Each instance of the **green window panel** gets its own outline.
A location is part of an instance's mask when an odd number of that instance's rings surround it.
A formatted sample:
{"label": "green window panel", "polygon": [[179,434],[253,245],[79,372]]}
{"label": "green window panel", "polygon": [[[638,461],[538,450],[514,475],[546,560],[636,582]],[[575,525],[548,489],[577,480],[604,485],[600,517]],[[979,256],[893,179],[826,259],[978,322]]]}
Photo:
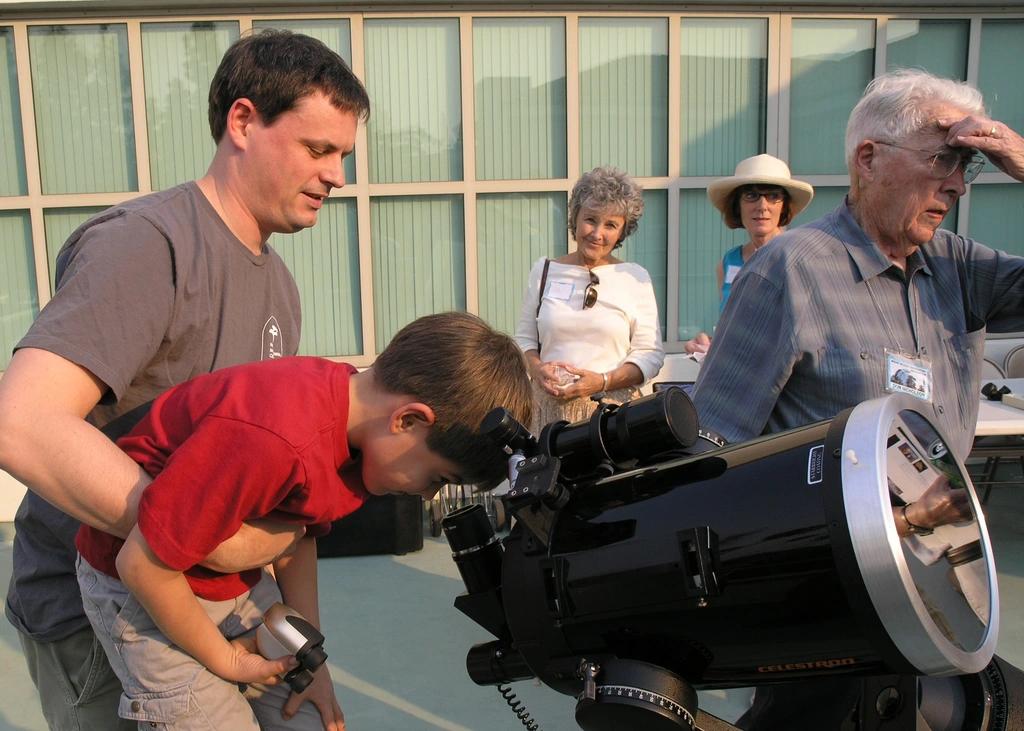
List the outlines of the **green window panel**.
{"label": "green window panel", "polygon": [[[274,20],[258,20],[253,22],[254,29],[276,28],[310,36],[319,40],[339,55],[351,66],[352,62],[350,21],[346,19],[278,19]],[[355,154],[348,156],[344,162],[345,183],[356,183]]]}
{"label": "green window panel", "polygon": [[77,207],[75,208],[53,209],[44,209],[44,231],[50,279],[51,295],[55,290],[56,258],[68,238],[80,225],[93,216],[103,211],[106,207]]}
{"label": "green window panel", "polygon": [[317,225],[291,235],[274,234],[269,242],[285,261],[296,280],[300,293],[303,325],[299,353],[305,355],[333,356],[358,355],[363,352],[361,295],[356,201],[352,199],[328,199],[319,213]]}
{"label": "green window panel", "polygon": [[149,148],[152,189],[160,190],[203,177],[212,159],[217,146],[211,136],[208,118],[208,94],[210,83],[226,50],[239,36],[239,27],[236,21],[213,22],[198,21],[174,23],[143,23],[141,28]]}
{"label": "green window panel", "polygon": [[[1006,124],[1019,133],[1024,130],[1024,88],[1020,80],[1021,48],[1024,44],[1024,20],[985,19],[982,23],[982,36],[980,51],[978,86],[984,95],[985,102],[993,118]],[[995,172],[998,168],[986,161],[985,172]]]}
{"label": "green window panel", "polygon": [[452,310],[466,310],[464,200],[456,195],[406,196],[374,198],[370,200],[375,332],[376,352],[380,353],[401,327],[420,316]]}
{"label": "green window panel", "polygon": [[5,370],[9,364],[13,348],[27,331],[39,312],[39,303],[33,254],[30,215],[27,211],[0,211],[0,371]]}
{"label": "green window panel", "polygon": [[969,236],[987,246],[1019,256],[1024,256],[1024,241],[1021,236],[1021,232],[1024,228],[1024,186],[1018,183],[1005,184],[973,185],[971,193],[969,227]]}
{"label": "green window panel", "polygon": [[887,26],[887,52],[886,61],[888,70],[899,68],[916,68],[923,69],[942,77],[962,80],[966,79],[967,51],[969,36],[969,20],[901,20],[891,19]]}
{"label": "green window panel", "polygon": [[683,19],[681,31],[681,63],[680,86],[681,112],[681,170],[683,176],[714,176],[731,175],[740,161],[765,151],[767,87],[767,19]]}
{"label": "green window panel", "polygon": [[680,233],[678,318],[677,339],[687,341],[701,332],[712,334],[719,315],[720,297],[715,274],[717,264],[728,250],[750,240],[744,229],[731,230],[726,227],[719,212],[708,200],[705,189],[681,189],[679,221]]}
{"label": "green window panel", "polygon": [[458,19],[421,18],[413,20],[368,20],[365,24],[366,87],[373,104],[373,112],[367,127],[370,183],[387,183],[458,181],[463,179],[460,48]]}
{"label": "green window panel", "polygon": [[565,192],[552,193],[532,193],[482,194],[477,197],[477,232],[479,308],[480,316],[492,326],[509,334],[515,333],[528,276],[533,263],[542,257],[555,258],[568,252],[567,205]]}
{"label": "green window panel", "polygon": [[25,164],[24,141],[21,113],[13,28],[8,26],[0,26],[0,196],[18,196],[27,194],[27,181]]}
{"label": "green window panel", "polygon": [[128,55],[127,27],[123,24],[75,25],[30,26],[28,32],[30,63],[43,194],[61,194],[138,191],[138,181]]}
{"label": "green window panel", "polygon": [[797,215],[787,228],[791,229],[814,221],[835,209],[842,201],[844,197],[849,191],[849,185],[831,187],[815,186],[814,191],[814,198],[804,211]]}
{"label": "green window panel", "polygon": [[581,18],[579,22],[580,159],[582,173],[605,164],[615,165],[636,177],[664,176],[668,174],[668,108],[668,20],[662,19]]}
{"label": "green window panel", "polygon": [[634,262],[644,267],[651,277],[658,306],[659,320],[663,341],[666,337],[667,257],[668,193],[664,190],[645,190],[644,195],[645,207],[636,232],[625,240],[622,246],[614,251],[613,255],[625,261]]}
{"label": "green window panel", "polygon": [[477,19],[473,23],[475,127],[477,180],[509,180],[565,178],[567,174],[567,150],[565,22],[562,18]]}
{"label": "green window panel", "polygon": [[845,131],[850,114],[873,75],[875,28],[874,20],[848,20],[794,19],[792,28],[790,160],[789,164],[794,174],[840,174],[848,172],[845,157]]}

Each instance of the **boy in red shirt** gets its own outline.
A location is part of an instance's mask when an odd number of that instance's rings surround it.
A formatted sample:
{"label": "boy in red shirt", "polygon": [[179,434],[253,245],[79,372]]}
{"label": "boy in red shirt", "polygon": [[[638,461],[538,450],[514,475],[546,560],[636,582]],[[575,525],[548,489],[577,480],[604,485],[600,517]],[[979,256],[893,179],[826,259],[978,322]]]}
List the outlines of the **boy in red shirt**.
{"label": "boy in red shirt", "polygon": [[[421,318],[403,328],[370,368],[360,373],[350,366],[315,357],[293,357],[226,368],[179,385],[157,399],[148,415],[118,445],[155,478],[141,498],[137,525],[125,541],[84,525],[78,534],[79,578],[87,613],[124,688],[119,715],[172,729],[345,729],[326,666],[302,695],[292,695],[276,676],[295,667],[294,657],[267,661],[256,652],[251,637],[266,608],[281,600],[319,627],[315,538],[328,532],[331,522],[356,510],[369,494],[411,493],[431,498],[444,483],[472,483],[489,488],[503,479],[508,456],[478,432],[482,417],[494,407],[506,406],[521,423],[529,423],[532,394],[523,356],[514,341],[468,313],[450,312]],[[246,521],[260,518],[308,526],[294,551],[274,563],[274,576],[262,568],[225,575],[197,565]],[[238,692],[238,683],[249,684],[245,696]]]}

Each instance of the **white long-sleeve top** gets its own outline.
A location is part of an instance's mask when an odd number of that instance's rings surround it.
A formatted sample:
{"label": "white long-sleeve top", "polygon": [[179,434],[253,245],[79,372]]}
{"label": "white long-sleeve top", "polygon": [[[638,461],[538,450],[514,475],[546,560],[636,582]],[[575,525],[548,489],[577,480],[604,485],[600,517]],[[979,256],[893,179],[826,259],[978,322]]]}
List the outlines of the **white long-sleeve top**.
{"label": "white long-sleeve top", "polygon": [[538,350],[543,361],[562,361],[587,370],[606,372],[630,361],[639,367],[646,382],[661,370],[665,358],[656,301],[650,275],[638,264],[625,262],[594,267],[593,271],[599,278],[597,301],[592,308],[583,310],[584,290],[590,283],[590,275],[586,267],[551,262],[539,316],[537,310],[540,284],[545,258],[540,258],[531,269],[521,307],[521,313],[515,339],[523,351]]}

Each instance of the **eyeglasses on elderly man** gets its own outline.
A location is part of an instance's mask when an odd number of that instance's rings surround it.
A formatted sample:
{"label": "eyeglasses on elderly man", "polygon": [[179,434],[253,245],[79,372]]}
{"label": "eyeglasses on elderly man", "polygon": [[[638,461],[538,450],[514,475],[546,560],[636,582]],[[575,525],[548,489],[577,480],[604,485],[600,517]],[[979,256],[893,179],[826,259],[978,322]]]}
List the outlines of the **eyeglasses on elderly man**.
{"label": "eyeglasses on elderly man", "polygon": [[929,150],[911,147],[883,141],[874,141],[878,144],[910,151],[922,152],[931,155],[930,162],[930,174],[933,179],[944,179],[950,177],[959,166],[963,165],[963,178],[965,184],[973,182],[984,166],[984,159],[973,151],[948,147],[941,151]]}

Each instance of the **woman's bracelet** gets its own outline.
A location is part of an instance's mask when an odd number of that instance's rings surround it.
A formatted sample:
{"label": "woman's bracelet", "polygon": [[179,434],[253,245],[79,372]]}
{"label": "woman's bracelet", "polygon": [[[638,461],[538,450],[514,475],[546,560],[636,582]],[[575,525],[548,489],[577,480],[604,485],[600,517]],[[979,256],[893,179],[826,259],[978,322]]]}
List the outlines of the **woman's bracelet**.
{"label": "woman's bracelet", "polygon": [[602,374],[603,378],[603,389],[606,393],[608,391],[609,383],[609,377],[607,372]]}

